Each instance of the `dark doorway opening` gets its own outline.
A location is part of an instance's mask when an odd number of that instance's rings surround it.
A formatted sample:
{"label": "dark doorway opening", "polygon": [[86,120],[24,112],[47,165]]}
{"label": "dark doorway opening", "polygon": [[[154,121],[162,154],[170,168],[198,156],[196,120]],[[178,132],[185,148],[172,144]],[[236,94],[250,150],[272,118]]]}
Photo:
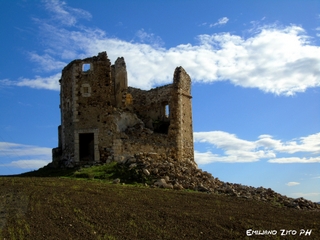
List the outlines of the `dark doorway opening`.
{"label": "dark doorway opening", "polygon": [[83,134],[79,134],[79,145],[80,157],[80,161],[94,161],[94,133],[81,133]]}

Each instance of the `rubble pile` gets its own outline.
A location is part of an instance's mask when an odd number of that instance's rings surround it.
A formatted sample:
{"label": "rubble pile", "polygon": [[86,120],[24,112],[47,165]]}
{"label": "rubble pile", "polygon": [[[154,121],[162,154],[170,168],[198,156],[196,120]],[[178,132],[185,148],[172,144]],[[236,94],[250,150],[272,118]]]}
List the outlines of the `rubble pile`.
{"label": "rubble pile", "polygon": [[163,154],[151,153],[153,152],[145,153],[140,152],[132,156],[124,157],[119,161],[119,165],[128,170],[133,171],[143,181],[148,179],[149,187],[155,187],[178,190],[187,189],[203,192],[229,195],[241,198],[272,202],[289,208],[302,209],[316,209],[320,210],[320,204],[301,198],[294,199],[282,195],[269,188],[268,189],[261,187],[256,188],[239,184],[225,183],[214,177],[209,173],[200,169],[198,169],[195,163],[190,161],[177,161]]}

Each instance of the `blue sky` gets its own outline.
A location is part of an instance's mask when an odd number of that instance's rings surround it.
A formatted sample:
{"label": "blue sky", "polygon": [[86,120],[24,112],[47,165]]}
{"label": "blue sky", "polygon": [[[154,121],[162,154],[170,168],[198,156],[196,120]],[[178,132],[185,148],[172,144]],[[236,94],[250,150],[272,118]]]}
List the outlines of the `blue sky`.
{"label": "blue sky", "polygon": [[57,128],[60,123],[59,100],[59,82],[62,68],[74,59],[90,57],[106,50],[112,63],[117,57],[124,56],[127,65],[129,86],[147,89],[172,82],[173,70],[182,65],[192,78],[192,83],[195,156],[198,166],[224,181],[272,189],[290,197],[303,197],[315,201],[320,201],[320,2],[311,0],[269,1],[260,0],[216,1],[97,1],[61,1],[55,0],[39,1],[17,0],[13,1],[0,1],[1,56],[0,63],[0,175],[20,173],[41,167],[51,161],[51,149],[57,146]]}

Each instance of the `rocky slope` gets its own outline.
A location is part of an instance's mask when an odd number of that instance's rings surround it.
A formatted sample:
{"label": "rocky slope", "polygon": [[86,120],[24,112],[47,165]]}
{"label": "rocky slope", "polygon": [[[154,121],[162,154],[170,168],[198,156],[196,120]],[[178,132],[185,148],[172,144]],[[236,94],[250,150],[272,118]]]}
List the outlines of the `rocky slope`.
{"label": "rocky slope", "polygon": [[[257,188],[239,184],[225,183],[214,177],[209,173],[197,168],[196,164],[190,162],[176,161],[172,158],[154,153],[143,153],[141,152],[127,158],[123,157],[118,165],[124,171],[128,172],[131,179],[141,182],[144,182],[152,187],[166,188],[179,190],[186,189],[210,193],[224,194],[246,199],[252,199],[261,201],[270,202],[290,208],[316,210],[320,210],[320,204],[301,198],[293,199],[278,193],[269,188],[268,189],[261,187]],[[117,179],[114,183],[124,181],[126,179]]]}

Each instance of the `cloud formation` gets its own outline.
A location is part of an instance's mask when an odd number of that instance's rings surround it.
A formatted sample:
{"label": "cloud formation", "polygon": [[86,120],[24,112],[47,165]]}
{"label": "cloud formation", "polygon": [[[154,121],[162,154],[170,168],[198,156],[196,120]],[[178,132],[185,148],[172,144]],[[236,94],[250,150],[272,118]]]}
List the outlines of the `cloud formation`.
{"label": "cloud formation", "polygon": [[301,183],[295,182],[289,182],[285,184],[290,187],[293,186],[299,185]]}
{"label": "cloud formation", "polygon": [[41,147],[29,145],[20,144],[7,142],[0,142],[0,155],[1,159],[0,166],[13,167],[25,169],[37,169],[44,166],[50,162],[51,162],[51,158],[52,150],[51,148]]}
{"label": "cloud formation", "polygon": [[[45,9],[53,14],[52,19],[42,19],[36,22],[39,27],[40,34],[46,47],[46,54],[34,53],[33,60],[38,61],[40,65],[48,61],[61,67],[62,63],[70,61],[76,58],[83,58],[93,56],[102,51],[107,51],[112,63],[120,56],[124,56],[127,64],[128,79],[130,86],[148,89],[154,86],[170,83],[175,66],[183,66],[190,75],[193,82],[208,83],[219,81],[229,81],[235,85],[247,88],[257,88],[264,92],[280,95],[293,95],[298,92],[304,92],[307,88],[320,87],[320,47],[311,44],[310,38],[302,27],[294,25],[283,27],[273,25],[258,27],[247,38],[226,32],[211,34],[203,34],[196,36],[197,44],[185,43],[167,48],[159,47],[163,44],[155,44],[160,38],[151,33],[147,33],[142,29],[137,34],[139,41],[126,41],[108,36],[104,30],[94,27],[88,27],[78,24],[77,19],[81,18],[90,19],[91,14],[83,10],[69,7],[63,2],[57,0],[45,1]],[[17,86],[29,86],[56,90],[53,83],[46,76],[27,81],[35,83],[30,85],[22,84]],[[224,24],[228,21],[227,17],[219,19],[218,23]]]}
{"label": "cloud formation", "polygon": [[61,71],[67,64],[67,63],[54,59],[53,57],[48,54],[40,55],[36,53],[31,53],[33,52],[29,53],[30,59],[32,61],[38,64],[39,65],[38,70],[39,71],[48,71],[59,70]]}
{"label": "cloud formation", "polygon": [[213,27],[221,25],[224,25],[230,20],[226,17],[225,17],[218,19],[218,21],[216,23],[212,24],[210,24],[210,27]]}
{"label": "cloud formation", "polygon": [[203,152],[195,151],[195,158],[198,164],[206,164],[216,162],[227,162],[231,163],[238,162],[253,162],[258,161],[261,159],[268,159],[268,163],[320,163],[320,156],[312,157],[308,158],[304,157],[285,157],[277,158],[277,154],[292,154],[297,153],[316,154],[320,154],[320,133],[318,133],[285,142],[279,140],[273,139],[273,137],[269,135],[260,135],[256,141],[251,141],[240,139],[236,135],[221,131],[213,131],[209,132],[194,132],[194,141],[197,143],[207,143],[211,145],[212,149],[216,148],[224,151],[224,155],[215,154],[214,151],[209,151]]}
{"label": "cloud formation", "polygon": [[79,18],[83,18],[88,20],[91,19],[92,15],[88,12],[82,9],[74,8],[71,7],[67,5],[64,1],[54,0],[43,0],[44,6],[47,11],[48,12],[52,14],[52,18],[60,23],[64,25],[70,26],[74,26],[77,22]]}
{"label": "cloud formation", "polygon": [[13,81],[8,79],[0,80],[0,84],[4,86],[11,86],[28,87],[37,89],[41,89],[54,90],[59,91],[60,89],[59,80],[61,77],[61,73],[57,73],[53,75],[48,77],[35,76],[35,79],[21,78],[17,81]]}
{"label": "cloud formation", "polygon": [[27,145],[15,143],[5,142],[0,142],[0,156],[11,156],[9,157],[18,156],[50,156],[51,158],[51,153],[52,149],[51,148],[32,146],[34,145]]}
{"label": "cloud formation", "polygon": [[320,163],[320,157],[301,158],[297,157],[288,157],[286,158],[277,158],[268,160],[268,162],[273,163]]}
{"label": "cloud formation", "polygon": [[23,169],[38,169],[46,165],[52,161],[46,160],[40,160],[34,159],[36,160],[23,160],[13,161],[9,163],[5,164],[0,164],[0,166],[13,167]]}
{"label": "cloud formation", "polygon": [[149,44],[154,47],[156,47],[154,48],[160,47],[164,45],[164,43],[160,37],[155,35],[156,34],[146,32],[143,28],[136,32],[136,37],[141,41],[139,42]]}

